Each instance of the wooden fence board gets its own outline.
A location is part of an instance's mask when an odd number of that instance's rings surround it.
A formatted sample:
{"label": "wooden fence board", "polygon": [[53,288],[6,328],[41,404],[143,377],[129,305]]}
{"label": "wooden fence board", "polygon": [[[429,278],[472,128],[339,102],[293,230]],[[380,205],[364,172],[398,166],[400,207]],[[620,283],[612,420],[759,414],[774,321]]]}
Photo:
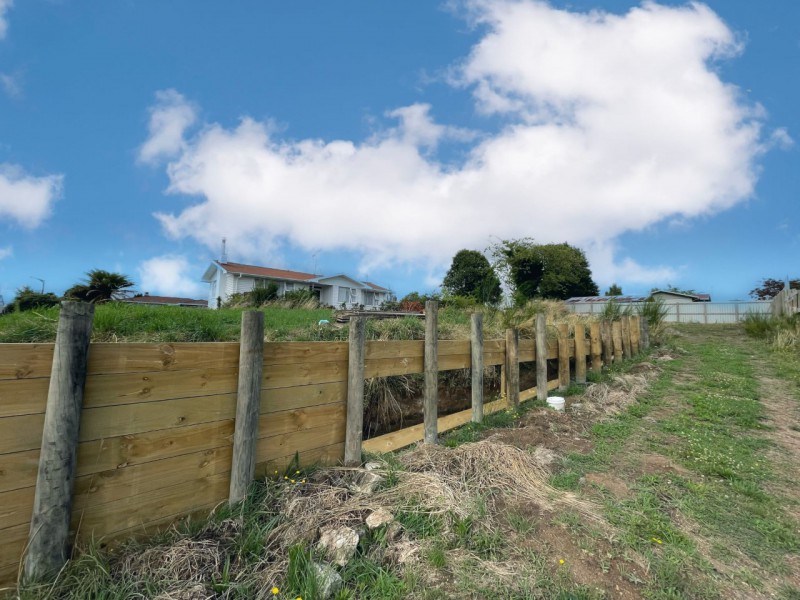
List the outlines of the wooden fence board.
{"label": "wooden fence board", "polygon": [[264,347],[264,359],[265,371],[267,365],[290,364],[301,365],[319,363],[348,361],[348,342],[267,342]]}
{"label": "wooden fence board", "polygon": [[35,491],[35,486],[34,486],[1,493],[0,494],[0,539],[2,539],[2,530],[6,528],[23,524],[30,523],[33,507],[33,503]]}
{"label": "wooden fence board", "polygon": [[297,452],[302,452],[316,448],[345,442],[345,421],[320,427],[259,439],[257,446],[256,457],[256,463],[268,462]]}
{"label": "wooden fence board", "polygon": [[87,375],[113,374],[210,369],[237,370],[240,344],[233,342],[220,342],[198,343],[185,342],[160,344],[154,343],[91,343],[87,371]]}
{"label": "wooden fence board", "polygon": [[518,343],[519,353],[519,360],[522,364],[522,362],[531,362],[535,361],[535,340],[531,339],[520,339]]}
{"label": "wooden fence board", "polygon": [[237,369],[225,369],[209,368],[180,371],[175,371],[97,375],[87,376],[83,404],[84,408],[91,408],[157,401],[179,398],[206,396],[237,392]]}
{"label": "wooden fence board", "polygon": [[81,416],[80,437],[81,442],[104,438],[120,436],[201,423],[234,419],[236,394],[223,394],[205,397],[200,401],[195,398],[187,398],[84,409]]}
{"label": "wooden fence board", "polygon": [[492,366],[503,365],[505,360],[505,352],[484,352],[484,366]]}
{"label": "wooden fence board", "polygon": [[446,356],[459,356],[464,355],[468,357],[470,356],[470,344],[469,340],[438,340],[438,349],[437,353],[439,358]]}
{"label": "wooden fence board", "polygon": [[[520,402],[522,402],[536,398],[538,389],[535,385],[534,387],[520,392]],[[551,391],[559,387],[559,379],[547,381],[547,390]]]}
{"label": "wooden fence board", "polygon": [[132,496],[154,492],[158,489],[230,472],[232,452],[232,448],[228,446],[173,457],[118,469],[113,469],[77,478],[75,482],[73,510],[93,509],[97,505],[119,501]]}
{"label": "wooden fence board", "polygon": [[300,386],[304,385],[346,381],[347,377],[347,360],[342,361],[313,363],[307,365],[299,364],[281,364],[265,367],[263,375],[263,388],[269,389]]}
{"label": "wooden fence board", "polygon": [[5,582],[11,582],[16,581],[18,570],[20,566],[23,551],[24,551],[28,541],[28,537],[30,526],[28,522],[11,528],[4,529],[0,532],[3,542],[0,546],[0,587]]}
{"label": "wooden fence board", "polygon": [[0,380],[34,378],[44,377],[49,379],[51,372],[51,368],[54,350],[54,344],[19,344],[1,343],[0,348]]}
{"label": "wooden fence board", "polygon": [[278,475],[282,474],[284,468],[294,464],[296,455],[301,468],[314,465],[332,465],[339,464],[343,461],[345,444],[341,442],[325,446],[304,451],[297,454],[293,453],[283,456],[274,458],[256,465],[256,477],[275,477],[275,471],[278,471]]}
{"label": "wooden fence board", "polygon": [[0,455],[0,492],[3,492],[35,485],[38,471],[39,449],[25,451]]}
{"label": "wooden fence board", "polygon": [[263,438],[326,426],[331,426],[346,419],[347,407],[345,402],[318,406],[271,413],[259,416],[258,437]]}
{"label": "wooden fence board", "polygon": [[89,509],[72,511],[71,529],[82,539],[90,539],[91,537],[112,536],[118,531],[133,528],[164,517],[192,511],[212,503],[225,501],[229,486],[229,473],[221,473],[198,478],[172,486],[165,487],[146,493],[127,497],[118,501],[94,506]]}
{"label": "wooden fence board", "polygon": [[34,379],[16,379],[0,380],[0,418],[4,417],[31,414],[44,413],[46,404],[50,378],[36,378]]}
{"label": "wooden fence board", "polygon": [[95,440],[78,444],[77,477],[123,467],[142,464],[155,460],[231,445],[233,433],[233,418],[225,421],[219,421]]}
{"label": "wooden fence board", "polygon": [[347,397],[347,381],[319,384],[314,384],[289,388],[281,388],[262,390],[261,396],[260,413],[263,414],[339,402],[345,402]]}
{"label": "wooden fence board", "polygon": [[11,453],[41,448],[42,435],[44,422],[44,414],[34,414],[0,418],[0,454]]}
{"label": "wooden fence board", "polygon": [[424,368],[423,363],[423,356],[418,357],[404,358],[385,358],[365,360],[364,371],[365,378],[384,377],[400,375],[417,374],[421,374]]}
{"label": "wooden fence board", "polygon": [[408,358],[418,358],[422,359],[424,352],[424,340],[392,340],[386,341],[372,340],[365,342],[365,362],[372,360],[383,359]]}

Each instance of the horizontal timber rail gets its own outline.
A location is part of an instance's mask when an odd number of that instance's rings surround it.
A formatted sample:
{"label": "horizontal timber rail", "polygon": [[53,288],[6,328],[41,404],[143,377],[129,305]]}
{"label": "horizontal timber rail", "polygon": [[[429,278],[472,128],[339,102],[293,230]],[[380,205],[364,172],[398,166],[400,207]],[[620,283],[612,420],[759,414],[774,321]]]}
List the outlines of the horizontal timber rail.
{"label": "horizontal timber rail", "polygon": [[[209,511],[222,502],[237,500],[243,493],[248,477],[263,477],[290,465],[342,464],[348,436],[360,436],[359,419],[353,418],[348,428],[348,410],[363,413],[364,379],[497,366],[513,375],[520,363],[537,362],[537,388],[518,390],[519,377],[506,377],[501,399],[484,403],[482,384],[474,386],[471,409],[440,417],[435,387],[428,388],[428,424],[432,441],[440,433],[507,407],[509,398],[522,402],[568,383],[571,376],[583,379],[587,369],[622,360],[622,341],[616,335],[619,330],[629,337],[624,345],[634,352],[645,344],[641,323],[633,318],[623,330],[615,328],[615,335],[606,337],[600,324],[575,328],[559,341],[553,326],[539,328],[539,339],[519,339],[517,332],[507,332],[503,339],[483,339],[482,319],[474,319],[471,340],[431,340],[437,327],[426,327],[430,339],[412,341],[366,341],[363,335],[351,336],[350,342],[252,342],[262,335],[256,330],[241,339],[248,340],[246,356],[240,356],[240,343],[88,344],[84,371],[80,371],[80,346],[58,339],[56,344],[0,344],[0,587],[14,582],[23,563],[33,575],[53,571],[65,555],[60,545],[36,550],[23,557],[26,548],[40,529],[33,525],[35,498],[63,501],[62,506],[71,506],[59,532],[47,534],[54,540],[112,540],[157,529],[183,516]],[[43,488],[53,483],[39,477],[48,412],[52,418],[49,395],[66,393],[65,400],[78,409],[74,440],[63,440],[72,447],[74,477],[70,497],[60,488]],[[359,461],[358,448],[371,452],[391,451],[424,439],[424,424],[361,442],[352,438],[349,459]],[[65,393],[55,358],[77,351],[74,378]],[[561,380],[547,381],[546,360],[560,362]],[[259,327],[257,320],[243,318],[243,329]],[[47,513],[49,507],[41,499],[36,511]],[[433,306],[425,313],[429,320],[439,307]],[[515,347],[510,355],[507,351],[508,339]],[[538,362],[536,348],[544,349]]]}

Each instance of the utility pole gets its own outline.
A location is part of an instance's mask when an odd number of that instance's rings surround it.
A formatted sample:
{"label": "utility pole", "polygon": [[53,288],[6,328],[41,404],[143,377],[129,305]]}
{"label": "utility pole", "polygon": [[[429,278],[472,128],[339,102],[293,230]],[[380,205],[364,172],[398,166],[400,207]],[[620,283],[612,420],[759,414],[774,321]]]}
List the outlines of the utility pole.
{"label": "utility pole", "polygon": [[41,278],[30,276],[30,277],[39,281],[42,283],[41,293],[44,294],[45,286],[45,280]]}

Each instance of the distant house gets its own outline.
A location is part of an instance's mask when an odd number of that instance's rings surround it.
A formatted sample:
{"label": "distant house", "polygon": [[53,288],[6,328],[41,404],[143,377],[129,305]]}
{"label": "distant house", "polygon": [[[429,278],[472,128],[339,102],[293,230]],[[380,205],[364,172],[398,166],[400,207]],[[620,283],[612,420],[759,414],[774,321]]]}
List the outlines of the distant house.
{"label": "distant house", "polygon": [[645,302],[649,300],[660,300],[667,304],[701,302],[711,302],[711,296],[708,294],[688,294],[664,290],[657,290],[646,296],[603,296],[573,297],[566,300],[565,304],[569,305],[594,303],[602,305],[612,300],[621,304],[636,304]]}
{"label": "distant house", "polygon": [[394,299],[391,290],[369,282],[360,281],[343,274],[329,276],[229,262],[213,261],[204,273],[202,280],[210,284],[208,307],[217,308],[228,300],[233,294],[246,292],[275,283],[278,287],[278,295],[283,296],[288,292],[304,290],[310,291],[318,297],[321,304],[338,307],[354,308],[363,305],[365,309],[378,309],[386,302]]}
{"label": "distant house", "polygon": [[208,308],[208,300],[203,300],[187,298],[162,296],[152,296],[146,293],[144,295],[127,298],[119,300],[124,303],[147,305],[176,306],[195,308]]}

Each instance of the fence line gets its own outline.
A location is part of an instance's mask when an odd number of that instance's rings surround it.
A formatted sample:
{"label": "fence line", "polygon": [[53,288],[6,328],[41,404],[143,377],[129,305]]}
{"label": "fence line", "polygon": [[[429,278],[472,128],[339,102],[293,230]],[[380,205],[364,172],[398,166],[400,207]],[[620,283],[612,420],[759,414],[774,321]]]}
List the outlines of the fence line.
{"label": "fence line", "polygon": [[791,289],[787,283],[784,288],[773,298],[770,304],[770,311],[773,316],[777,316],[792,315],[800,312],[800,290]]}
{"label": "fence line", "polygon": [[[240,347],[239,343],[90,344],[75,453],[76,461],[69,539],[112,539],[148,531],[185,515],[208,510],[241,494],[241,481],[234,490],[231,486],[238,390],[253,388],[258,402],[247,410],[257,423],[253,433],[242,432],[243,440],[255,435],[255,477],[262,477],[293,462],[331,464],[343,462],[345,448],[351,348],[348,342],[271,342],[262,344],[261,375],[249,387],[240,388]],[[54,353],[54,344],[0,344],[0,537],[0,585],[14,581],[29,537]],[[485,366],[498,365],[507,370],[507,339],[516,347],[515,364],[535,361],[546,380],[546,360],[558,360],[560,374],[570,373],[570,360],[599,370],[602,356],[617,362],[622,356],[622,340],[615,334],[613,347],[601,335],[601,325],[589,327],[589,339],[576,343],[562,328],[560,338],[540,339],[545,359],[537,361],[536,343],[513,332],[499,340],[484,340],[479,318],[472,340],[438,340],[435,357],[429,367],[438,371],[470,368],[476,351]],[[363,378],[424,373],[427,341],[363,341]],[[536,388],[520,391],[516,377],[506,379],[515,388],[500,400],[483,404],[483,390],[468,410],[436,419],[436,434],[506,407],[508,396],[526,400],[542,392]],[[364,450],[383,451],[405,446],[423,439],[424,424],[362,442]],[[628,342],[635,349],[638,325],[630,324]],[[548,390],[570,384],[562,378],[545,383]],[[439,416],[434,402],[431,415]],[[436,328],[427,328],[430,339]]]}
{"label": "fence line", "polygon": [[[767,301],[743,301],[739,302],[700,302],[664,303],[663,305],[667,312],[663,321],[671,323],[692,323],[715,324],[736,323],[745,319],[748,314],[768,314],[775,310],[774,304]],[[564,306],[573,313],[600,316],[607,302],[579,302],[567,304]]]}

